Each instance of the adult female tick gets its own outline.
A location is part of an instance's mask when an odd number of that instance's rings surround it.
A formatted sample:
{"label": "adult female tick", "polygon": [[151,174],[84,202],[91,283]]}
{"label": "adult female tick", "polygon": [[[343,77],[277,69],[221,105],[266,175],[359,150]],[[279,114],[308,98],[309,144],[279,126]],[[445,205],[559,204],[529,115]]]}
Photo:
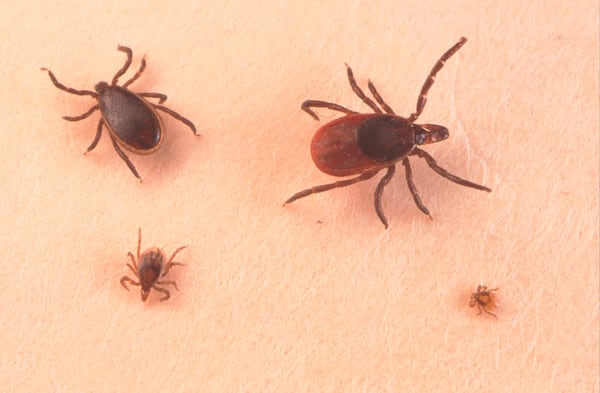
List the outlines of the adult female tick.
{"label": "adult female tick", "polygon": [[103,125],[107,128],[114,148],[117,153],[137,178],[141,179],[134,165],[123,151],[121,147],[133,153],[142,155],[149,154],[157,150],[163,141],[164,131],[160,118],[155,110],[163,111],[185,124],[197,135],[196,128],[191,121],[167,107],[149,102],[144,98],[156,98],[161,105],[167,98],[165,94],[147,92],[143,93],[132,93],[127,87],[140,77],[146,66],[145,58],[142,58],[141,65],[135,75],[121,86],[117,84],[119,79],[128,69],[132,61],[132,52],[130,48],[118,45],[118,50],[124,52],[127,56],[125,63],[114,76],[110,85],[104,81],[96,84],[95,91],[79,90],[67,87],[60,83],[49,69],[41,68],[42,71],[47,71],[52,82],[59,89],[75,95],[90,96],[97,100],[97,104],[81,115],[77,116],[62,116],[67,121],[77,121],[85,119],[99,109],[102,117],[98,123],[96,135],[84,154],[94,149],[99,141],[102,133]]}
{"label": "adult female tick", "polygon": [[139,228],[138,234],[137,255],[137,260],[131,252],[127,253],[133,264],[127,264],[139,281],[137,282],[127,276],[123,276],[120,280],[121,285],[128,290],[126,283],[136,286],[141,286],[141,297],[142,301],[146,301],[151,289],[153,289],[164,294],[160,301],[167,301],[170,297],[170,291],[156,285],[172,285],[178,290],[176,283],[173,281],[159,281],[159,279],[164,277],[170,270],[174,266],[185,266],[185,264],[173,261],[176,255],[188,246],[178,247],[165,264],[166,255],[162,250],[156,247],[152,247],[146,250],[140,255],[141,237],[141,228]]}
{"label": "adult female tick", "polygon": [[305,101],[300,107],[316,120],[320,119],[311,108],[325,108],[335,111],[342,112],[345,116],[332,121],[318,129],[312,140],[311,152],[314,163],[322,172],[334,176],[342,176],[359,175],[353,178],[310,188],[295,194],[283,204],[287,204],[309,195],[347,186],[370,179],[383,169],[388,169],[375,188],[374,201],[376,213],[387,230],[388,224],[380,202],[384,188],[394,176],[397,162],[401,162],[405,169],[407,185],[418,208],[431,218],[429,211],[422,202],[413,181],[409,157],[416,156],[425,159],[426,163],[438,174],[460,185],[490,192],[490,188],[466,180],[452,174],[438,165],[432,156],[416,146],[438,142],[447,139],[449,135],[447,128],[433,124],[414,124],[424,109],[427,99],[427,94],[434,82],[436,74],[441,70],[445,62],[461,48],[467,40],[463,37],[440,57],[424,83],[417,101],[416,111],[407,118],[397,116],[392,109],[382,98],[371,81],[368,82],[368,88],[380,107],[362,91],[356,82],[351,68],[347,65],[347,74],[351,88],[358,97],[376,113],[359,113],[334,103],[312,100]]}

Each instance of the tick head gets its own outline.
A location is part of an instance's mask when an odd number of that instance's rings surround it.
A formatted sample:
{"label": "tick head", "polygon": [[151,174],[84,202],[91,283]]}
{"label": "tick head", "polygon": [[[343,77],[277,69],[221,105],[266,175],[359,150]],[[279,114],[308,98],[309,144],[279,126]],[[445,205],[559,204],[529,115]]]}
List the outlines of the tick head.
{"label": "tick head", "polygon": [[110,86],[105,82],[100,82],[95,85],[95,91],[99,94],[103,94]]}
{"label": "tick head", "polygon": [[450,136],[447,128],[439,125],[431,124],[414,124],[413,127],[415,128],[416,144],[419,145],[435,143],[446,139]]}
{"label": "tick head", "polygon": [[141,292],[141,297],[142,301],[146,301],[149,295],[150,291],[150,289],[144,290],[142,287]]}

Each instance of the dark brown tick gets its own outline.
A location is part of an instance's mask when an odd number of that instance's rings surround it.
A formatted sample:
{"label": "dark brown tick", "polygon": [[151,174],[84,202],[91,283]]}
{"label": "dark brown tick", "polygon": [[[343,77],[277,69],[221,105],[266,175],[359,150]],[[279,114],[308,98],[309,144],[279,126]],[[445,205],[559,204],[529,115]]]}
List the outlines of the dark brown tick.
{"label": "dark brown tick", "polygon": [[133,263],[127,265],[138,279],[139,283],[127,276],[123,276],[120,281],[121,285],[128,290],[126,283],[127,282],[135,286],[141,286],[141,297],[142,301],[146,301],[151,289],[153,289],[164,294],[160,301],[167,301],[170,297],[170,292],[163,288],[158,287],[157,285],[172,285],[178,290],[176,283],[173,281],[159,281],[159,279],[164,277],[170,270],[174,266],[185,266],[185,264],[173,261],[176,255],[188,246],[178,247],[169,259],[165,264],[166,255],[160,248],[152,247],[146,250],[140,255],[141,237],[141,228],[139,228],[137,250],[137,260],[131,252],[127,253]]}
{"label": "dark brown tick", "polygon": [[487,286],[478,285],[476,291],[471,294],[469,305],[471,307],[477,306],[479,311],[477,315],[481,315],[482,311],[498,319],[498,317],[494,314],[487,310],[489,309],[493,310],[496,306],[496,296],[492,292],[498,291],[499,288],[489,289],[488,290]]}
{"label": "dark brown tick", "polygon": [[326,108],[346,115],[319,127],[312,140],[311,147],[312,159],[320,171],[333,176],[342,176],[359,175],[353,178],[310,188],[295,194],[283,204],[288,204],[309,195],[347,186],[370,179],[383,169],[388,170],[379,182],[374,192],[374,204],[377,215],[387,230],[388,224],[382,208],[381,199],[384,188],[394,176],[397,162],[401,162],[404,167],[408,187],[418,208],[431,218],[429,211],[422,202],[415,186],[409,161],[409,156],[417,156],[424,159],[429,166],[438,174],[460,185],[490,192],[490,188],[466,180],[452,174],[438,165],[432,156],[416,146],[438,142],[447,139],[449,135],[447,128],[433,124],[414,124],[424,109],[427,99],[427,94],[434,82],[436,74],[442,69],[446,61],[464,45],[467,39],[463,37],[457,43],[444,53],[434,66],[422,87],[416,106],[416,111],[407,118],[397,116],[392,109],[382,98],[371,81],[367,82],[369,90],[381,108],[363,92],[356,82],[351,68],[347,64],[347,74],[351,88],[358,97],[376,113],[365,114],[359,113],[334,103],[310,100],[304,102],[300,107],[315,119],[320,120],[312,108]]}
{"label": "dark brown tick", "polygon": [[95,87],[95,92],[86,90],[78,90],[67,87],[60,83],[49,69],[41,68],[42,71],[47,71],[53,84],[59,89],[75,95],[90,96],[97,100],[97,104],[81,115],[77,116],[63,116],[64,120],[73,121],[83,120],[99,109],[102,117],[99,121],[95,137],[84,154],[94,149],[99,141],[102,133],[102,127],[106,125],[114,148],[118,154],[137,178],[141,179],[134,165],[123,151],[121,147],[133,153],[142,155],[149,154],[157,150],[163,141],[164,129],[156,110],[162,111],[172,116],[185,124],[197,135],[196,128],[192,122],[167,107],[149,102],[144,98],[156,98],[161,105],[168,98],[165,94],[147,92],[143,93],[132,93],[127,87],[140,77],[146,66],[145,58],[142,59],[140,68],[135,75],[121,86],[117,85],[119,79],[128,69],[132,61],[132,52],[130,48],[118,45],[118,50],[126,53],[127,57],[125,64],[114,76],[110,85],[105,82],[99,82]]}

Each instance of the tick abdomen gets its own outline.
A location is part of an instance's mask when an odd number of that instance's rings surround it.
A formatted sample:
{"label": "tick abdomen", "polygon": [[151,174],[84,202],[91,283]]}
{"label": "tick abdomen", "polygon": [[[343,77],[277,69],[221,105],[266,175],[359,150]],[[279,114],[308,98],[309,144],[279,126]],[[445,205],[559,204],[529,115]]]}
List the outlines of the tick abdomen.
{"label": "tick abdomen", "polygon": [[137,153],[144,153],[153,151],[160,143],[162,138],[162,128],[155,113],[143,100],[133,93],[125,89],[118,86],[107,86],[107,88],[100,90],[98,100],[104,121],[111,131],[117,135],[119,139],[125,142],[122,146]]}

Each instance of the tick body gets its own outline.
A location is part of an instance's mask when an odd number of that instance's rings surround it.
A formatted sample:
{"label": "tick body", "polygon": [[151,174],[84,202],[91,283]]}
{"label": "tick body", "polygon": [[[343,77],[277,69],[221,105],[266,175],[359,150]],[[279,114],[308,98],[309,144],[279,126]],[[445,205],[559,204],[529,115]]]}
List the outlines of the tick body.
{"label": "tick body", "polygon": [[440,125],[415,123],[425,107],[428,92],[433,84],[436,75],[448,59],[462,47],[467,40],[463,37],[440,57],[432,69],[422,88],[417,102],[416,111],[407,118],[396,115],[392,109],[382,98],[371,81],[368,82],[368,88],[377,103],[367,96],[357,84],[351,68],[346,65],[349,82],[353,91],[374,113],[359,113],[334,103],[310,100],[304,102],[300,107],[315,119],[320,120],[312,108],[325,108],[343,113],[345,115],[320,127],[312,138],[311,153],[314,163],[322,172],[334,176],[357,176],[352,178],[310,188],[295,194],[284,203],[287,204],[309,195],[351,185],[371,178],[382,170],[387,169],[385,174],[380,180],[374,192],[374,204],[377,215],[387,229],[388,223],[382,208],[381,201],[383,190],[395,174],[396,163],[401,162],[404,167],[408,187],[418,208],[431,218],[429,211],[422,202],[413,180],[409,157],[416,156],[423,158],[435,172],[451,181],[464,186],[490,192],[490,188],[468,181],[450,173],[438,165],[434,158],[418,146],[437,142],[447,139],[449,135],[447,128]]}
{"label": "tick body", "polygon": [[497,301],[494,293],[500,288],[488,289],[487,286],[478,285],[477,290],[471,294],[469,305],[471,307],[477,306],[479,311],[477,315],[479,315],[484,312],[498,319],[496,315],[487,310],[493,310],[496,306]]}
{"label": "tick body", "polygon": [[[100,139],[103,127],[107,128],[114,148],[117,153],[137,178],[142,180],[134,165],[121,148],[140,155],[150,154],[158,149],[163,141],[164,131],[160,118],[156,111],[161,110],[187,125],[195,135],[198,135],[194,124],[189,120],[161,104],[167,99],[166,95],[158,93],[133,93],[127,87],[140,77],[146,65],[145,59],[142,59],[141,66],[134,76],[121,86],[118,85],[118,80],[128,69],[132,61],[132,51],[129,47],[118,46],[118,50],[126,53],[127,57],[125,64],[114,76],[111,83],[101,82],[96,84],[95,91],[78,90],[62,85],[50,70],[42,67],[42,71],[47,71],[53,84],[59,89],[75,95],[86,95],[95,98],[97,103],[82,115],[76,116],[63,116],[66,121],[78,121],[87,118],[97,110],[100,110],[101,116],[95,137],[85,153],[89,152],[95,148]],[[159,104],[150,103],[146,98],[158,99]]]}
{"label": "tick body", "polygon": [[132,263],[127,264],[138,280],[136,281],[127,276],[123,276],[120,281],[121,285],[128,290],[126,283],[141,287],[141,297],[142,301],[146,301],[151,289],[153,289],[164,294],[160,301],[165,301],[170,298],[170,291],[156,285],[172,285],[178,290],[176,283],[173,281],[167,281],[161,280],[170,270],[174,266],[185,266],[184,264],[172,261],[176,255],[188,246],[178,247],[166,263],[166,255],[161,249],[154,247],[147,249],[140,256],[141,240],[141,227],[138,233],[137,253],[135,257],[130,251],[128,255]]}

